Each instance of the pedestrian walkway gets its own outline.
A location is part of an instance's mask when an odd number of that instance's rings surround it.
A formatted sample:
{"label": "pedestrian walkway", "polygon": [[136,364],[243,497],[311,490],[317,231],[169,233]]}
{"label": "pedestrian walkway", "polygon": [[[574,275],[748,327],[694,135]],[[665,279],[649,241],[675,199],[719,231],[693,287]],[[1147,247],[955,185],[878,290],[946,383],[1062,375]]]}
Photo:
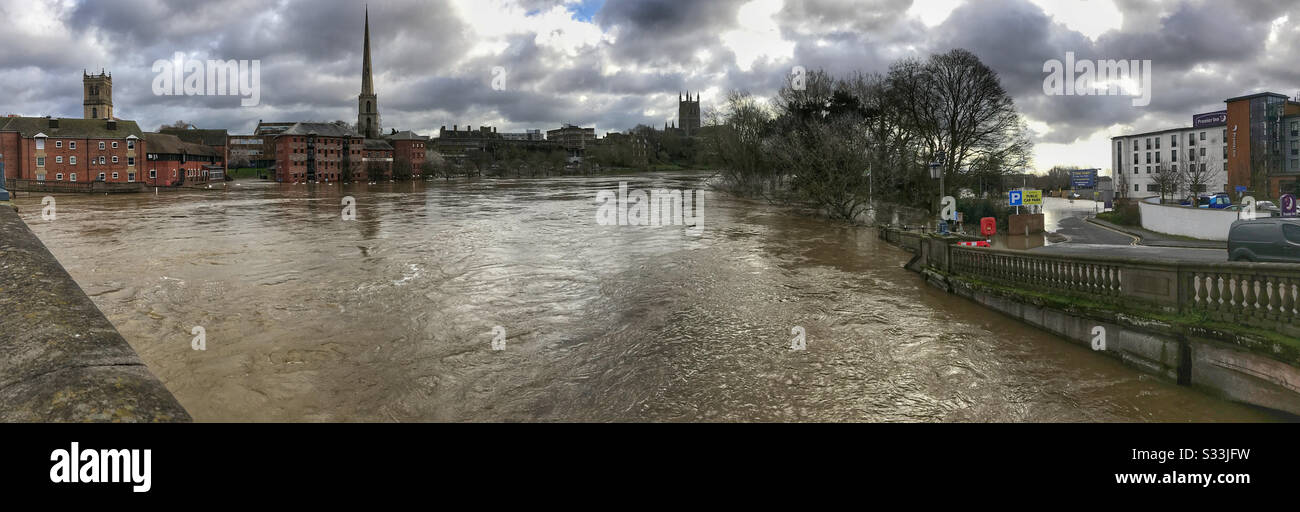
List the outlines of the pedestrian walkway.
{"label": "pedestrian walkway", "polygon": [[1198,240],[1159,233],[1138,227],[1128,226],[1122,226],[1092,217],[1086,220],[1091,223],[1139,238],[1139,245],[1158,247],[1193,248],[1208,249],[1227,249],[1227,243],[1220,241]]}

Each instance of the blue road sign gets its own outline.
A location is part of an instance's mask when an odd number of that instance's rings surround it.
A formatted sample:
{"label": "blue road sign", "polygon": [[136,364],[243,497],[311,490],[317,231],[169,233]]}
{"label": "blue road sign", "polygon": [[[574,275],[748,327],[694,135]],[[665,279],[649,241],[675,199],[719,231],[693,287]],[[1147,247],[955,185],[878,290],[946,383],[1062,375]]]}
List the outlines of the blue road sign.
{"label": "blue road sign", "polygon": [[1023,203],[1023,191],[1009,191],[1009,206],[1021,206]]}
{"label": "blue road sign", "polygon": [[1237,186],[1236,185],[1235,190],[1238,194],[1244,193],[1248,190],[1246,186]]}
{"label": "blue road sign", "polygon": [[1082,170],[1075,170],[1071,171],[1071,184],[1073,188],[1077,190],[1084,189],[1091,189],[1095,188],[1098,169],[1084,169]]}

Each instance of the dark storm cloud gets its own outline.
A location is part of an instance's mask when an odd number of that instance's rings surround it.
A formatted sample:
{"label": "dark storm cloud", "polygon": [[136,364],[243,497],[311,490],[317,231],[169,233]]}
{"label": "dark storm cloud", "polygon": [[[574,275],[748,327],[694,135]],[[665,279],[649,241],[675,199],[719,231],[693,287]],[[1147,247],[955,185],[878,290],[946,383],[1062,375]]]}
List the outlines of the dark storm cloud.
{"label": "dark storm cloud", "polygon": [[604,29],[615,31],[619,39],[612,53],[616,59],[628,59],[652,66],[660,66],[668,64],[699,65],[695,56],[697,49],[720,49],[719,35],[737,26],[737,11],[744,2],[740,0],[722,0],[691,2],[672,0],[643,0],[639,1],[610,1],[594,16],[594,21]]}
{"label": "dark storm cloud", "polygon": [[[1292,0],[1263,0],[1258,2],[1117,0],[1124,27],[1090,39],[1055,20],[1027,0],[983,0],[960,6],[943,24],[931,28],[908,14],[912,0],[789,0],[772,19],[790,54],[760,56],[749,69],[740,69],[723,35],[741,27],[737,14],[746,1],[590,0],[580,5],[560,0],[524,0],[516,5],[539,17],[562,5],[598,28],[606,39],[558,49],[544,42],[556,33],[512,33],[487,42],[482,33],[496,27],[475,27],[457,15],[458,7],[445,1],[375,0],[370,6],[376,85],[385,127],[433,130],[442,125],[497,124],[500,130],[547,129],[567,122],[598,126],[601,133],[644,124],[659,126],[675,117],[678,91],[708,91],[706,111],[729,90],[745,90],[768,97],[782,85],[794,65],[841,75],[856,71],[883,72],[896,60],[966,47],[997,72],[1025,116],[1052,128],[1039,142],[1071,142],[1118,124],[1145,130],[1185,125],[1194,111],[1221,108],[1223,98],[1263,90],[1291,93],[1300,86],[1299,48],[1300,10]],[[258,120],[354,120],[360,81],[363,3],[351,0],[127,0],[37,4],[22,0],[0,0],[0,16],[14,20],[34,7],[47,10],[55,29],[36,27],[7,33],[0,61],[0,113],[77,116],[81,111],[80,70],[102,66],[114,72],[116,111],[149,129],[181,119],[205,126],[248,132]],[[200,58],[261,60],[262,106],[242,109],[233,97],[161,97],[153,95],[151,63],[179,52]],[[1156,70],[1152,105],[1137,109],[1127,97],[1046,96],[1042,91],[1044,61],[1063,58],[1067,51],[1082,59],[1151,59]],[[508,70],[506,91],[491,89],[492,69],[499,66]],[[1275,20],[1289,13],[1291,22],[1275,27]]]}

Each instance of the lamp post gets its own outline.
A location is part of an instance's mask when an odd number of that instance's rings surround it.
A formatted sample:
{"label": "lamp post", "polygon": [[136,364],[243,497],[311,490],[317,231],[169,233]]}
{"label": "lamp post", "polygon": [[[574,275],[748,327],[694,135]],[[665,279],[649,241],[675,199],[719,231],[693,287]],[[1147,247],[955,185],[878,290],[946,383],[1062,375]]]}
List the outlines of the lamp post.
{"label": "lamp post", "polygon": [[941,201],[944,196],[944,174],[942,168],[943,167],[942,158],[936,160],[931,162],[929,166],[932,179],[938,179],[940,182],[939,194]]}
{"label": "lamp post", "polygon": [[3,155],[0,155],[0,201],[10,201],[10,193],[5,189],[6,181],[5,164],[3,159]]}

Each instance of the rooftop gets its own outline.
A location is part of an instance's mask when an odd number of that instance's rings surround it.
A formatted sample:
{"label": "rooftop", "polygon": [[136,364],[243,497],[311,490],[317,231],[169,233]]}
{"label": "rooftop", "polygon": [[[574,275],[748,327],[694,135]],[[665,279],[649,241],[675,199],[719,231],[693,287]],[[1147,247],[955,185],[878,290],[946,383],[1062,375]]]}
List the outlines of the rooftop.
{"label": "rooftop", "polygon": [[164,128],[158,132],[177,136],[185,142],[204,144],[211,146],[226,146],[228,133],[226,129]]}
{"label": "rooftop", "polygon": [[146,148],[147,152],[153,154],[178,154],[219,156],[222,155],[212,147],[204,144],[187,142],[175,135],[149,132],[145,134]]}
{"label": "rooftop", "polygon": [[[106,139],[124,139],[132,135],[142,139],[144,134],[135,121],[70,118],[21,117],[0,118],[0,131],[16,131],[25,139],[42,133],[50,138],[66,137],[71,138]],[[51,127],[51,121],[57,121],[57,128]],[[115,124],[116,129],[110,129],[110,124]]]}
{"label": "rooftop", "polygon": [[327,137],[357,137],[360,135],[349,126],[332,123],[300,122],[294,124],[290,127],[278,135],[313,135]]}

